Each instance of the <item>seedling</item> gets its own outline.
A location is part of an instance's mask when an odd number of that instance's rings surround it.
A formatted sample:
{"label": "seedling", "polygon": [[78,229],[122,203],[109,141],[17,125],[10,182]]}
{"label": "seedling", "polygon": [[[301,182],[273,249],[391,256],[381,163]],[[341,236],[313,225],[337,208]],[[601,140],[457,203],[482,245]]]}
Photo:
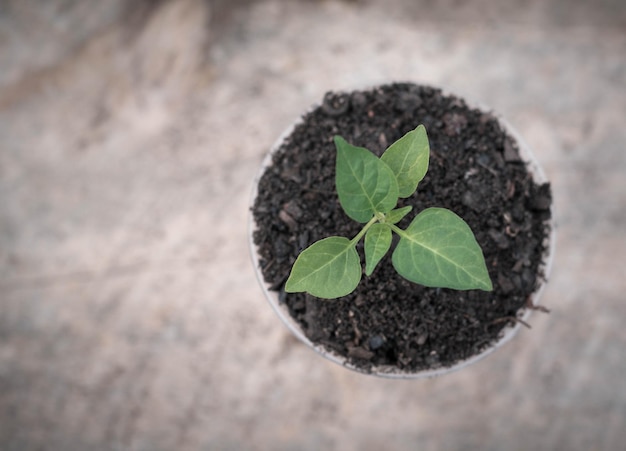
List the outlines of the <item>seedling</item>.
{"label": "seedling", "polygon": [[357,243],[364,237],[365,272],[368,277],[392,246],[392,231],[401,237],[392,255],[392,263],[397,272],[407,280],[430,287],[439,287],[460,290],[478,289],[489,291],[493,290],[482,251],[467,223],[450,210],[442,208],[428,208],[419,213],[405,230],[399,228],[396,224],[409,213],[412,207],[395,208],[399,198],[406,198],[412,195],[428,170],[430,148],[425,128],[421,124],[391,145],[379,158],[367,149],[351,145],[340,136],[334,136],[334,142],[337,150],[336,165],[336,189],[342,209],[353,220],[365,224],[360,232],[351,239],[335,235],[318,241],[299,253],[285,286],[286,292],[307,292],[316,297],[331,299],[347,295],[355,289],[361,280],[362,270],[360,258],[356,250]]}

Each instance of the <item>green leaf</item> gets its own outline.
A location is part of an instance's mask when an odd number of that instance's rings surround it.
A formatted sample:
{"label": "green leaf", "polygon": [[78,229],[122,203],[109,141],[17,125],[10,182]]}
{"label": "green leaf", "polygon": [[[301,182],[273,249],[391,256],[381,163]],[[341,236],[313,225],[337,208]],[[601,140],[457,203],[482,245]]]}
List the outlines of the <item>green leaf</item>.
{"label": "green leaf", "polygon": [[410,196],[416,191],[418,183],[423,179],[428,169],[430,148],[428,139],[424,125],[420,125],[415,129],[407,133],[401,138],[392,144],[384,153],[381,158],[392,170],[396,177],[399,189],[399,197],[405,198]]}
{"label": "green leaf", "polygon": [[316,297],[331,299],[343,296],[352,292],[360,281],[362,272],[360,260],[354,244],[346,238],[333,236],[317,241],[300,253],[293,266],[285,287],[285,292],[307,292]]}
{"label": "green leaf", "polygon": [[392,256],[392,262],[398,273],[409,280],[430,287],[442,287],[460,290],[477,289],[492,291],[492,285],[482,252],[469,226],[459,217],[449,210],[440,208],[429,208],[420,213],[403,233],[399,233],[401,238]]}
{"label": "green leaf", "polygon": [[376,223],[369,228],[365,236],[364,245],[364,249],[366,261],[366,267],[365,272],[367,276],[370,276],[378,263],[384,256],[390,248],[392,240],[392,236],[391,229],[386,224]]}
{"label": "green leaf", "polygon": [[364,148],[353,146],[339,136],[335,136],[334,140],[337,148],[336,171],[336,187],[341,206],[349,217],[356,221],[364,223],[371,219],[376,212],[387,213],[396,205],[398,198],[398,188],[396,179],[391,169],[370,151]]}
{"label": "green leaf", "polygon": [[390,211],[385,217],[384,222],[390,224],[396,224],[406,216],[411,210],[413,206],[407,206],[401,208]]}

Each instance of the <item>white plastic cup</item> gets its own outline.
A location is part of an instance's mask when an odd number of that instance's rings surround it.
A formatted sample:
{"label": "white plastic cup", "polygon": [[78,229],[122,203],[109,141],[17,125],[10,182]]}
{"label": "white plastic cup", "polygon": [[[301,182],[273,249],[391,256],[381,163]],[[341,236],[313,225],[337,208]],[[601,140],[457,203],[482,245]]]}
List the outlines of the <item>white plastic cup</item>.
{"label": "white plastic cup", "polygon": [[[266,298],[278,316],[294,335],[305,344],[327,359],[349,369],[362,373],[386,378],[405,379],[417,379],[434,377],[460,370],[482,359],[501,347],[512,339],[520,329],[522,322],[527,323],[534,309],[526,307],[514,325],[508,325],[503,328],[497,341],[481,352],[447,367],[441,367],[410,372],[388,365],[374,366],[367,370],[358,367],[352,364],[347,358],[310,341],[303,331],[299,324],[290,314],[287,307],[279,302],[278,292],[271,290],[269,286],[264,280],[260,267],[257,249],[253,239],[253,232],[257,228],[253,216],[250,212],[248,227],[249,247],[257,278]],[[517,143],[521,157],[536,184],[546,183],[547,179],[538,161],[528,145],[510,123],[482,105],[478,109],[495,117],[503,128]],[[544,276],[539,279],[537,288],[529,300],[529,305],[538,306],[542,294],[551,271],[554,255],[556,238],[555,233],[554,208],[551,204],[550,231],[547,244],[538,272]],[[282,133],[262,162],[260,169],[255,179],[251,196],[250,207],[252,207],[256,198],[258,183],[266,168],[271,165],[273,153],[280,148],[283,142],[303,119],[301,117]],[[319,106],[316,104],[311,107],[311,111]],[[359,90],[376,89],[372,87]]]}

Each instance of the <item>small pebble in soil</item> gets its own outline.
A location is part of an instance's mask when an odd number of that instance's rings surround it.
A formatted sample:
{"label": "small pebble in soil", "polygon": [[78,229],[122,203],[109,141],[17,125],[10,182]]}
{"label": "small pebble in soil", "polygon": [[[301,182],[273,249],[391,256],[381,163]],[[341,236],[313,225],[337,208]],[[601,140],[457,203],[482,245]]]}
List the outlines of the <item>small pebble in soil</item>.
{"label": "small pebble in soil", "polygon": [[436,351],[432,351],[426,358],[426,362],[431,366],[435,367],[439,362],[440,360],[439,356]]}
{"label": "small pebble in soil", "polygon": [[422,100],[417,94],[411,93],[402,93],[397,99],[394,106],[398,111],[407,112],[411,112],[418,108],[422,104]]}
{"label": "small pebble in soil", "polygon": [[303,213],[302,209],[300,208],[295,200],[290,200],[290,201],[284,204],[283,206],[283,210],[287,213],[294,219],[298,220],[302,217]]}
{"label": "small pebble in soil", "polygon": [[509,163],[517,163],[522,161],[517,150],[515,149],[513,145],[509,139],[505,139],[504,146],[504,151],[503,156],[505,161]]}
{"label": "small pebble in soil", "polygon": [[282,236],[276,239],[274,244],[275,254],[278,260],[282,261],[285,258],[292,252],[292,248],[289,244]]}
{"label": "small pebble in soil", "polygon": [[321,107],[322,111],[328,115],[333,117],[342,115],[347,112],[350,106],[350,97],[346,94],[334,94],[329,92],[325,96]]}
{"label": "small pebble in soil", "polygon": [[500,274],[499,272],[497,281],[499,286],[501,290],[504,294],[508,294],[512,292],[515,288],[514,285],[509,278],[505,276],[501,273]]}
{"label": "small pebble in soil", "polygon": [[482,211],[484,207],[484,202],[482,202],[477,193],[467,190],[463,195],[461,201],[464,205],[468,207],[477,212]]}
{"label": "small pebble in soil", "polygon": [[279,211],[279,217],[281,221],[287,225],[290,229],[296,229],[297,225],[297,224],[293,217],[288,213],[284,210]]}
{"label": "small pebble in soil", "polygon": [[364,348],[360,346],[356,346],[358,347],[348,347],[348,355],[351,357],[359,359],[369,360],[375,355],[373,352],[369,351]]}
{"label": "small pebble in soil", "polygon": [[463,115],[455,112],[444,115],[443,121],[445,125],[444,132],[449,136],[454,136],[459,134],[467,125],[467,118]]}
{"label": "small pebble in soil", "polygon": [[372,351],[379,349],[384,343],[385,342],[384,338],[379,335],[373,335],[369,340],[369,346]]}
{"label": "small pebble in soil", "polygon": [[506,249],[510,246],[509,240],[504,233],[501,232],[495,229],[490,229],[488,233],[489,235],[497,245],[499,249]]}
{"label": "small pebble in soil", "polygon": [[529,205],[533,210],[537,210],[541,211],[550,209],[551,205],[551,197],[550,188],[549,184],[543,184],[535,191],[537,191],[530,201]]}
{"label": "small pebble in soil", "polygon": [[354,109],[358,109],[362,107],[366,104],[367,100],[366,96],[361,92],[354,92],[351,97],[351,104]]}
{"label": "small pebble in soil", "polygon": [[488,166],[491,162],[491,158],[486,154],[483,153],[479,154],[476,160],[480,165]]}

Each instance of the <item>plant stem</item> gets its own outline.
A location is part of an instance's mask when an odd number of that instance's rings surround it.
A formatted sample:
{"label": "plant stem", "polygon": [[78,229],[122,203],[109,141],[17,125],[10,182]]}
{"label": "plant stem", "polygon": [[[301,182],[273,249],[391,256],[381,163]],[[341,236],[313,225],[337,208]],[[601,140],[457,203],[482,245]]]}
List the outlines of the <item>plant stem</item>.
{"label": "plant stem", "polygon": [[394,224],[387,224],[391,229],[393,231],[398,234],[401,238],[408,238],[404,230],[401,229]]}
{"label": "plant stem", "polygon": [[374,216],[363,228],[350,242],[352,246],[355,246],[359,241],[365,234],[370,227],[375,223],[379,221],[378,217]]}

